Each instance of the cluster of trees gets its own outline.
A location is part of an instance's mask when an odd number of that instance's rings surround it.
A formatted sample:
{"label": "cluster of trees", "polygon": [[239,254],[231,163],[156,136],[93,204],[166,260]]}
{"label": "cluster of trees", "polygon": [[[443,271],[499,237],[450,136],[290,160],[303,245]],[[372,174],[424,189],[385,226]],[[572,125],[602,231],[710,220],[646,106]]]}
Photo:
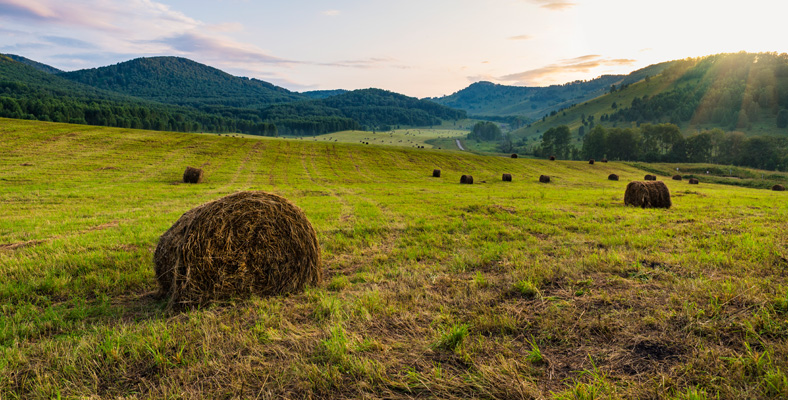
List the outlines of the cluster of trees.
{"label": "cluster of trees", "polygon": [[[714,129],[701,132],[685,137],[675,124],[644,124],[639,128],[606,128],[598,125],[585,136],[580,154],[583,158],[587,158],[655,162],[683,162],[727,164],[773,170],[788,170],[788,137],[758,136],[749,137],[740,132],[725,132],[720,129]],[[546,144],[543,138],[543,149]]]}
{"label": "cluster of trees", "polygon": [[471,140],[486,141],[497,141],[502,139],[503,135],[501,130],[496,123],[488,121],[482,121],[476,123],[469,134],[468,134],[467,138]]}

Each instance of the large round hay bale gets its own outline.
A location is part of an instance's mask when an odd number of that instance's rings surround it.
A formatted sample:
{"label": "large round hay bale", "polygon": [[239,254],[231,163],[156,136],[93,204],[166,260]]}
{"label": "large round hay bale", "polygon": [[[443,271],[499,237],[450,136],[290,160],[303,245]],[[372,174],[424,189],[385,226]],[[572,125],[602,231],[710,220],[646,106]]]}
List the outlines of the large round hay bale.
{"label": "large round hay bale", "polygon": [[680,181],[682,180],[682,176],[677,174],[675,175],[673,175],[672,178],[673,180]]}
{"label": "large round hay bale", "polygon": [[615,174],[611,174],[608,176],[608,180],[615,181],[619,181],[619,176]]}
{"label": "large round hay bale", "polygon": [[604,158],[600,161],[603,163],[608,163],[608,159]]}
{"label": "large round hay bale", "polygon": [[307,285],[318,284],[322,278],[320,250],[314,229],[302,211],[283,197],[259,191],[236,193],[200,206],[185,213],[160,239],[154,255],[155,270],[161,294],[170,296],[170,305],[176,307],[200,305],[210,301],[253,295],[273,295],[300,291]]}
{"label": "large round hay bale", "polygon": [[780,184],[777,184],[772,187],[773,192],[774,191],[785,191],[785,187],[784,186]]}
{"label": "large round hay bale", "polygon": [[695,178],[690,178],[688,182],[690,184],[695,184],[695,185],[699,184],[699,180]]}
{"label": "large round hay bale", "polygon": [[549,176],[545,175],[540,175],[539,182],[544,183],[550,183],[551,180]]}
{"label": "large round hay bale", "polygon": [[511,154],[511,158],[516,159],[518,158],[518,154]]}
{"label": "large round hay bale", "polygon": [[469,175],[462,175],[461,178],[460,183],[463,184],[473,184],[473,177]]}
{"label": "large round hay bale", "polygon": [[551,161],[555,161],[556,159],[556,157],[552,155],[549,157],[550,162]]}
{"label": "large round hay bale", "polygon": [[513,181],[512,180],[512,175],[508,173],[504,173],[502,176],[502,181],[509,182]]}
{"label": "large round hay bale", "polygon": [[647,174],[646,176],[645,174],[644,180],[649,181],[656,181],[657,177],[653,175]]}
{"label": "large round hay bale", "polygon": [[648,181],[644,182],[634,181],[628,184],[625,193],[624,201],[625,205],[630,205],[645,208],[670,208],[672,204],[669,191],[666,185],[661,181]]}
{"label": "large round hay bale", "polygon": [[203,177],[204,173],[202,169],[187,166],[187,167],[183,175],[183,182],[188,183],[200,183],[203,181]]}
{"label": "large round hay bale", "polygon": [[434,169],[433,172],[432,176],[438,178],[441,176],[441,170],[439,169]]}
{"label": "large round hay bale", "polygon": [[595,160],[594,159],[590,159],[588,163],[591,165],[595,164]]}

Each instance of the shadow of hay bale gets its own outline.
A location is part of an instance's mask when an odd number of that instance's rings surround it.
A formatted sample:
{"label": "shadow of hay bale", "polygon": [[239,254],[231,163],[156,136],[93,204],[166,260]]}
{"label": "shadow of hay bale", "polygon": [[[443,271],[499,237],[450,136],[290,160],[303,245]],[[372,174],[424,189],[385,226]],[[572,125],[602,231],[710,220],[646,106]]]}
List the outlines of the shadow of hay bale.
{"label": "shadow of hay bale", "polygon": [[661,181],[648,181],[646,182],[634,181],[629,183],[626,189],[624,199],[624,204],[644,208],[670,208],[672,205],[670,193],[666,185]]}
{"label": "shadow of hay bale", "polygon": [[212,301],[252,295],[273,295],[301,291],[305,286],[318,284],[322,278],[321,255],[314,229],[302,211],[283,197],[259,191],[236,193],[200,206],[185,213],[160,239],[154,254],[155,272],[162,296],[169,296],[169,307],[174,308],[192,307]]}

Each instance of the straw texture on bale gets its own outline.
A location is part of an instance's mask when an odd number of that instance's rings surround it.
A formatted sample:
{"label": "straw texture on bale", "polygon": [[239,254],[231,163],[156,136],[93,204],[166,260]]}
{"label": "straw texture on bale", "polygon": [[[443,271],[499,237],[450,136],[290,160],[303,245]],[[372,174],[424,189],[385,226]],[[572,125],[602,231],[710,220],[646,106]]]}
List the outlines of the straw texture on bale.
{"label": "straw texture on bale", "polygon": [[469,175],[462,175],[461,178],[460,183],[463,184],[473,184],[473,177]]}
{"label": "straw texture on bale", "polygon": [[592,165],[596,162],[595,161],[594,159],[590,159],[589,162],[590,165]]}
{"label": "straw texture on bale", "polygon": [[544,183],[550,183],[550,177],[546,175],[541,175],[539,179],[539,182]]}
{"label": "straw texture on bale", "polygon": [[178,308],[203,304],[212,301],[252,295],[273,295],[300,291],[307,285],[318,284],[322,278],[321,257],[315,231],[302,211],[283,197],[259,191],[236,193],[200,206],[185,213],[160,239],[154,254],[155,271],[161,294],[169,296],[169,306]]}
{"label": "straw texture on bale", "polygon": [[629,183],[626,189],[624,199],[625,205],[630,205],[645,208],[670,208],[672,204],[669,191],[666,185],[661,181],[648,181],[646,182],[634,181]]}
{"label": "straw texture on bale", "polygon": [[554,156],[550,156],[549,159],[551,161],[555,161],[556,159],[556,157]]}
{"label": "straw texture on bale", "polygon": [[611,174],[608,176],[608,180],[614,181],[618,181],[619,180],[619,176],[615,174]]}
{"label": "straw texture on bale", "polygon": [[644,180],[649,181],[656,181],[656,176],[647,174],[646,176],[645,174]]}
{"label": "straw texture on bale", "polygon": [[512,175],[507,173],[504,173],[502,176],[502,181],[509,182],[513,181],[512,180]]}
{"label": "straw texture on bale", "polygon": [[699,184],[699,180],[695,178],[690,178],[688,182],[690,184]]}
{"label": "straw texture on bale", "polygon": [[682,180],[682,176],[677,174],[672,177],[673,180],[680,181]]}
{"label": "straw texture on bale", "polygon": [[518,154],[511,154],[511,158],[516,159],[518,158]]}
{"label": "straw texture on bale", "polygon": [[187,166],[187,167],[183,175],[183,182],[188,183],[201,183],[203,180],[203,176],[204,174],[202,169]]}
{"label": "straw texture on bale", "polygon": [[434,169],[432,175],[433,177],[437,177],[436,178],[441,176],[441,170],[437,169]]}
{"label": "straw texture on bale", "polygon": [[772,187],[773,192],[774,191],[785,191],[785,187],[783,185],[777,184]]}

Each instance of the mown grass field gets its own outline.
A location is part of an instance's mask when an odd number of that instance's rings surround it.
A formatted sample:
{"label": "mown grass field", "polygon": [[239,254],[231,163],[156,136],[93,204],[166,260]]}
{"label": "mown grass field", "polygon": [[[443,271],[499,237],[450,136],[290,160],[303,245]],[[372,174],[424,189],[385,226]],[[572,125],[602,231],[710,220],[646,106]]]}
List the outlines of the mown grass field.
{"label": "mown grass field", "polygon": [[[0,399],[77,398],[621,398],[786,398],[788,392],[788,247],[786,193],[703,183],[697,186],[662,178],[671,190],[674,206],[668,210],[627,208],[622,202],[625,185],[645,173],[629,165],[484,157],[463,152],[275,139],[251,139],[0,120]],[[156,299],[152,257],[158,238],[185,210],[239,190],[264,190],[283,195],[302,208],[315,227],[322,248],[326,280],[320,285],[295,296],[244,299],[180,313],[166,312],[164,300]],[[186,165],[204,167],[207,182],[195,186],[178,183]],[[458,185],[460,174],[472,174],[478,185]],[[538,184],[539,174],[550,174],[554,183]],[[500,182],[504,171],[513,174],[513,183]],[[431,178],[433,167],[442,169],[443,178]],[[607,181],[609,173],[620,174],[621,182]]]}
{"label": "mown grass field", "polygon": [[372,132],[368,131],[344,131],[314,136],[294,137],[287,137],[292,140],[319,142],[365,144],[383,146],[390,146],[414,148],[421,146],[427,148],[458,149],[453,138],[461,138],[467,135],[468,130],[448,129],[411,128],[413,129],[397,129],[389,131]]}

